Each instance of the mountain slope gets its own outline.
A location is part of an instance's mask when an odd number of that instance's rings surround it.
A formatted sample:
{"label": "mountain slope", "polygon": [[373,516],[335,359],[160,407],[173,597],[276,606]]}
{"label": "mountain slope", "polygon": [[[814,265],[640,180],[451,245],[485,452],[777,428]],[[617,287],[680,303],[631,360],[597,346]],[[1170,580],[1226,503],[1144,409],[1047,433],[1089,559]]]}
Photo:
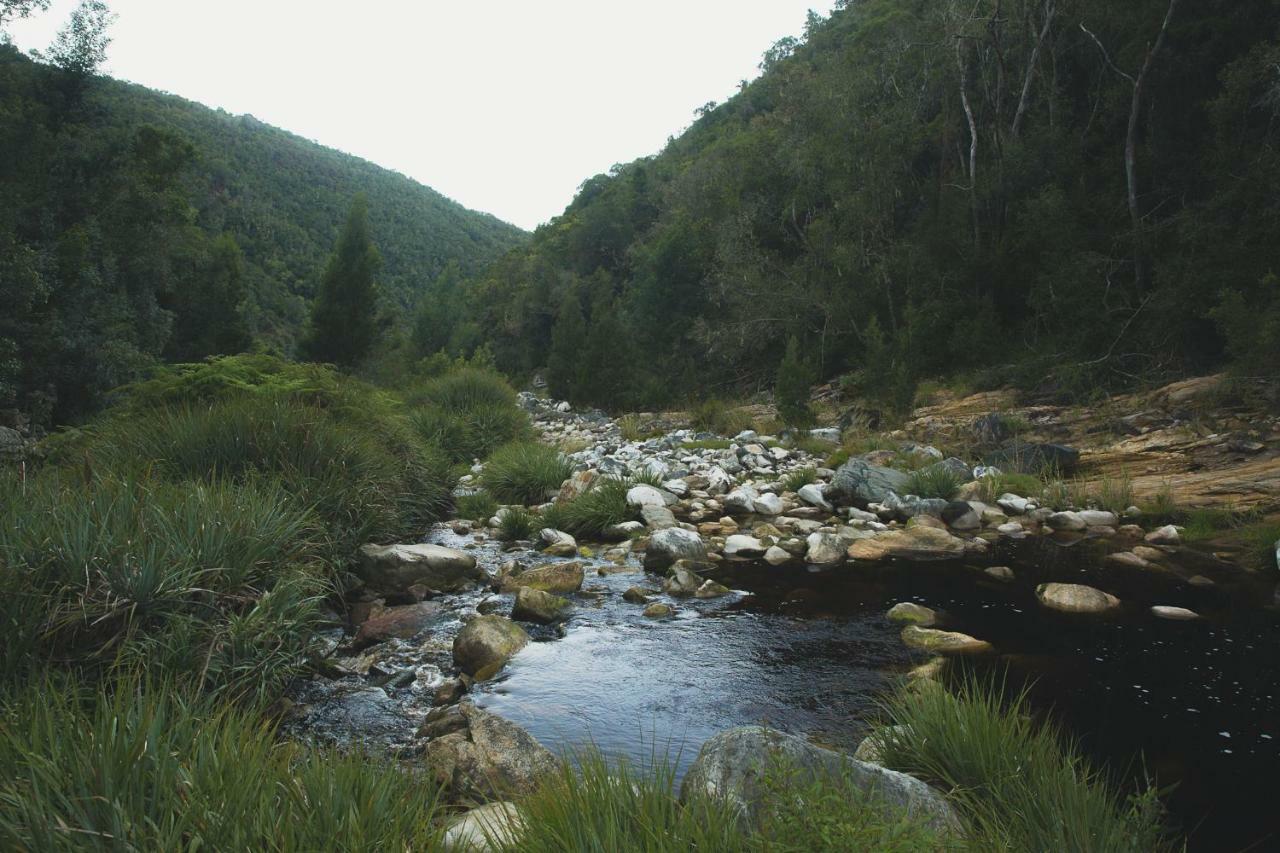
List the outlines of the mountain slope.
{"label": "mountain slope", "polygon": [[790,336],[824,377],[854,371],[852,390],[902,409],[920,378],[966,372],[984,382],[1020,381],[1077,393],[1205,369],[1232,355],[1280,359],[1279,202],[1271,190],[1280,180],[1279,4],[1275,3],[1072,0],[849,0],[826,20],[813,16],[804,41],[783,40],[765,55],[764,73],[723,105],[707,110],[662,152],[589,179],[564,214],[467,286],[463,322],[489,331],[501,365],[517,373],[549,366],[552,386],[578,401],[616,406],[657,404],[678,396],[769,386]]}

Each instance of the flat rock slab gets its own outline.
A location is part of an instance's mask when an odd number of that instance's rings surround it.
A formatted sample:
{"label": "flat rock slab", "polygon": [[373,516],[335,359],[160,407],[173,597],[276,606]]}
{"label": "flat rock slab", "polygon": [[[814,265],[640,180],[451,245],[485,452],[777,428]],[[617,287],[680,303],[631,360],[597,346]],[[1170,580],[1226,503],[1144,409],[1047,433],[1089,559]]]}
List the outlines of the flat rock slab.
{"label": "flat rock slab", "polygon": [[548,563],[517,574],[508,575],[502,579],[501,592],[514,592],[523,587],[527,587],[549,593],[564,594],[576,592],[581,588],[584,578],[584,570],[581,562],[573,562]]}
{"label": "flat rock slab", "polygon": [[943,654],[981,654],[990,652],[994,649],[990,643],[959,632],[944,631],[910,624],[901,632],[901,639],[908,646],[918,650]]}
{"label": "flat rock slab", "polygon": [[1039,584],[1036,590],[1037,597],[1043,606],[1060,612],[1076,614],[1103,614],[1113,612],[1121,608],[1121,603],[1119,599],[1110,594],[1086,585],[1058,583]]}
{"label": "flat rock slab", "polygon": [[461,551],[432,544],[400,544],[384,546],[370,543],[361,547],[355,571],[368,587],[392,593],[405,593],[411,586],[418,585],[445,592],[461,591],[486,578],[484,570],[478,566],[474,557]]}
{"label": "flat rock slab", "polygon": [[923,526],[914,526],[901,530],[886,531],[871,538],[858,540],[851,545],[847,552],[850,559],[864,561],[876,561],[888,558],[896,558],[908,560],[929,560],[952,559],[963,557],[966,551],[966,541],[945,531]]}

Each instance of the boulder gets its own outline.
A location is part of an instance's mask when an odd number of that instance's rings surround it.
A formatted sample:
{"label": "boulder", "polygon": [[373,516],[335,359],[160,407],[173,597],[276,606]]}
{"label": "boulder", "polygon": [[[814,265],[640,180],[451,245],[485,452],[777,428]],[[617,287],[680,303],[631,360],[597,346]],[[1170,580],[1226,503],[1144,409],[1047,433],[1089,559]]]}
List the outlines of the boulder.
{"label": "boulder", "polygon": [[849,542],[836,534],[815,532],[807,536],[805,558],[806,563],[813,565],[827,565],[840,562],[845,559]]}
{"label": "boulder", "polygon": [[889,468],[873,465],[864,460],[855,458],[848,461],[837,469],[831,485],[831,493],[846,503],[863,506],[869,503],[881,503],[891,492],[903,492],[909,478],[907,474]]}
{"label": "boulder", "polygon": [[964,556],[966,549],[965,541],[945,531],[921,525],[898,530],[885,531],[873,537],[856,541],[848,549],[848,557],[854,560],[875,561],[890,558],[921,561],[959,558]]}
{"label": "boulder", "polygon": [[635,604],[647,604],[649,601],[649,590],[634,586],[627,589],[623,594],[624,601]]}
{"label": "boulder", "polygon": [[755,490],[747,486],[742,486],[724,496],[722,501],[725,511],[732,515],[748,515],[755,512],[755,502],[759,495]]}
{"label": "boulder", "polygon": [[1088,525],[1080,513],[1071,511],[1058,511],[1048,516],[1044,523],[1052,530],[1060,532],[1080,532],[1086,530]]}
{"label": "boulder", "polygon": [[589,491],[599,478],[599,472],[593,469],[575,472],[569,479],[565,480],[561,487],[556,499],[561,502],[569,502],[579,497]]}
{"label": "boulder", "polygon": [[939,517],[949,504],[946,500],[935,498],[924,498],[914,495],[909,495],[902,497],[895,493],[889,493],[881,505],[887,513],[886,518],[890,517],[905,521],[910,519],[924,516],[929,517]]}
{"label": "boulder", "polygon": [[1051,609],[1066,613],[1079,614],[1101,614],[1118,610],[1121,605],[1120,600],[1112,595],[1087,585],[1060,583],[1045,583],[1036,587],[1036,595],[1041,604]]}
{"label": "boulder", "polygon": [[1007,443],[999,450],[987,456],[984,460],[986,465],[998,467],[1003,470],[1038,475],[1045,473],[1052,473],[1062,478],[1073,473],[1079,462],[1080,454],[1078,450],[1063,445],[1028,443],[1015,440]]}
{"label": "boulder", "polygon": [[1088,527],[1116,527],[1119,523],[1118,517],[1113,513],[1108,511],[1094,510],[1083,510],[1078,514]]}
{"label": "boulder", "polygon": [[705,580],[690,568],[685,565],[679,563],[673,568],[671,576],[664,581],[663,590],[666,594],[674,596],[693,596],[703,584]]}
{"label": "boulder", "polygon": [[459,632],[455,638],[452,649],[454,663],[461,671],[478,680],[484,680],[495,674],[518,652],[530,641],[527,633],[518,625],[504,617],[496,615],[485,615],[472,618]]}
{"label": "boulder", "polygon": [[724,596],[733,592],[729,588],[715,581],[708,579],[703,582],[694,593],[695,598],[702,599],[706,599]]}
{"label": "boulder", "polygon": [[943,797],[924,783],[910,776],[853,759],[840,753],[814,746],[802,738],[761,727],[733,728],[714,736],[704,744],[681,784],[681,800],[687,803],[701,796],[726,803],[735,811],[745,826],[757,827],[766,816],[765,808],[770,792],[765,780],[772,768],[780,765],[795,773],[794,784],[802,786],[823,779],[840,779],[868,795],[868,802],[881,804],[894,813],[903,813],[943,833],[958,833],[961,827],[958,817]]}
{"label": "boulder", "polygon": [[649,618],[666,618],[671,616],[675,613],[673,609],[670,605],[660,602],[653,602],[644,609],[642,616]]}
{"label": "boulder", "polygon": [[778,495],[770,493],[765,493],[756,498],[753,502],[753,508],[755,513],[769,516],[776,516],[781,514],[783,510],[783,504],[781,499]]}
{"label": "boulder", "polygon": [[742,534],[735,534],[726,538],[724,549],[725,557],[734,557],[750,559],[755,559],[763,556],[768,547],[755,537]]}
{"label": "boulder", "polygon": [[1191,621],[1198,620],[1202,618],[1198,613],[1189,609],[1175,606],[1157,605],[1151,607],[1152,614],[1158,618],[1173,621]]}
{"label": "boulder", "polygon": [[495,853],[515,846],[524,828],[524,822],[516,805],[510,802],[493,802],[471,809],[453,820],[446,830],[442,840],[443,849],[449,853]]}
{"label": "boulder", "polygon": [[[1178,529],[1172,525],[1166,525],[1155,530],[1149,533],[1144,537],[1146,542],[1155,545],[1178,545],[1182,541]],[[1277,543],[1278,550],[1280,550],[1280,543]]]}
{"label": "boulder", "polygon": [[438,602],[420,602],[416,604],[383,608],[362,623],[353,641],[353,647],[358,650],[393,638],[400,639],[408,639],[424,631],[433,619],[440,615],[442,608]]}
{"label": "boulder", "polygon": [[769,547],[766,551],[763,559],[769,564],[773,566],[783,565],[792,559],[792,555],[786,550],[776,545]]}
{"label": "boulder", "polygon": [[1025,498],[1009,493],[1004,493],[997,500],[997,505],[1008,514],[1013,515],[1021,515],[1029,511],[1032,502]]}
{"label": "boulder", "polygon": [[577,553],[577,544],[575,538],[568,533],[550,528],[543,528],[538,535],[544,547],[543,552],[549,555],[566,557],[573,556]]}
{"label": "boulder", "polygon": [[394,545],[384,546],[370,543],[361,547],[355,572],[370,590],[402,595],[412,586],[418,585],[443,592],[454,592],[467,589],[486,578],[484,570],[478,566],[474,557],[461,551],[432,544]]}
{"label": "boulder", "polygon": [[797,495],[803,502],[826,512],[833,512],[833,507],[825,496],[826,488],[823,484],[811,483],[803,486],[798,490]]}
{"label": "boulder", "polygon": [[567,619],[574,609],[573,603],[566,599],[546,592],[528,587],[522,587],[517,591],[511,615],[511,619],[545,624],[550,624]]}
{"label": "boulder", "polygon": [[1132,568],[1150,568],[1151,564],[1148,560],[1136,553],[1128,551],[1119,551],[1107,554],[1104,561],[1110,564]]}
{"label": "boulder", "polygon": [[676,518],[670,509],[663,505],[644,505],[640,511],[645,524],[652,530],[663,530],[676,526]]}
{"label": "boulder", "polygon": [[901,633],[901,639],[909,647],[923,651],[941,654],[980,654],[992,651],[991,644],[963,633],[946,631],[909,624]]}
{"label": "boulder", "polygon": [[937,621],[937,613],[930,608],[911,602],[898,602],[885,614],[890,621],[927,627],[934,625]]}
{"label": "boulder", "polygon": [[641,484],[634,486],[627,491],[626,500],[628,506],[638,509],[648,506],[666,507],[668,503],[658,489],[648,485]]}
{"label": "boulder", "polygon": [[522,587],[526,587],[551,593],[564,594],[576,592],[581,588],[584,578],[584,570],[580,561],[548,563],[520,573],[506,576],[501,581],[500,592],[515,592]]}
{"label": "boulder", "polygon": [[602,531],[603,536],[606,540],[613,541],[624,540],[637,533],[645,529],[645,525],[640,522],[632,520],[609,526]]}
{"label": "boulder", "polygon": [[559,764],[554,755],[518,725],[476,707],[467,701],[430,711],[418,734],[429,739],[423,751],[423,760],[428,776],[441,788],[447,799],[477,801],[525,796],[534,792],[542,781],[559,770]]}
{"label": "boulder", "polygon": [[940,517],[948,526],[955,530],[968,531],[979,529],[982,525],[982,520],[980,515],[968,501],[952,501],[945,506],[941,512]]}
{"label": "boulder", "polygon": [[646,570],[662,570],[682,560],[702,561],[706,559],[706,547],[701,538],[696,533],[676,527],[656,531],[650,538],[644,557],[644,566]]}
{"label": "boulder", "polygon": [[984,569],[984,574],[996,580],[1007,583],[1015,581],[1015,576],[1011,568],[1004,566],[994,566]]}

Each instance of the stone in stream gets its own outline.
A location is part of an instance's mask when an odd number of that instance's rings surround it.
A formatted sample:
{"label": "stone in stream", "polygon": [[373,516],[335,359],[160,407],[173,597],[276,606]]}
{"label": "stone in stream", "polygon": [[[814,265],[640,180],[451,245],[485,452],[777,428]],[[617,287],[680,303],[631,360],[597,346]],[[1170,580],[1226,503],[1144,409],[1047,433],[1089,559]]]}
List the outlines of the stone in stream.
{"label": "stone in stream", "polygon": [[850,542],[836,534],[815,532],[809,535],[806,542],[805,562],[812,565],[826,565],[841,562],[846,556]]}
{"label": "stone in stream", "polygon": [[453,820],[446,830],[442,840],[443,849],[449,853],[492,853],[514,847],[524,829],[524,822],[516,804],[509,802],[493,802],[469,810]]}
{"label": "stone in stream", "polygon": [[1118,610],[1122,604],[1119,599],[1110,594],[1086,585],[1059,583],[1045,583],[1036,587],[1036,595],[1041,604],[1051,609],[1066,613],[1079,614],[1103,614]]}
{"label": "stone in stream", "polygon": [[798,490],[797,495],[803,502],[826,512],[833,512],[833,507],[825,497],[826,486],[816,483],[811,483],[803,486]]}
{"label": "stone in stream", "polygon": [[480,801],[525,796],[534,792],[542,781],[559,770],[559,764],[554,755],[520,726],[476,707],[467,700],[459,704],[430,710],[418,734],[429,739],[423,751],[423,761],[428,775],[450,801]]}
{"label": "stone in stream", "polygon": [[576,592],[581,588],[584,578],[584,571],[581,562],[566,562],[548,563],[517,574],[509,575],[502,579],[500,592],[515,592],[523,586],[551,593],[564,594]]}
{"label": "stone in stream", "polygon": [[661,602],[653,602],[646,607],[642,615],[648,618],[664,618],[672,616],[674,611],[671,606]]}
{"label": "stone in stream", "polygon": [[659,505],[644,505],[640,511],[645,524],[650,530],[663,530],[677,526],[673,512],[665,506]]}
{"label": "stone in stream", "polygon": [[383,608],[365,621],[361,625],[353,641],[353,647],[357,650],[394,638],[399,639],[408,639],[423,631],[433,619],[441,613],[442,607],[438,602],[420,602],[415,604]]}
{"label": "stone in stream", "polygon": [[1078,514],[1088,527],[1115,527],[1119,524],[1119,520],[1116,514],[1108,511],[1094,510],[1082,510]]}
{"label": "stone in stream", "polygon": [[662,570],[682,560],[702,561],[706,559],[706,547],[698,533],[674,527],[655,532],[650,538],[644,555],[644,566],[647,571]]}
{"label": "stone in stream", "polygon": [[1145,536],[1145,541],[1150,544],[1157,545],[1178,545],[1181,541],[1180,535],[1176,527],[1172,525],[1166,525],[1155,530],[1149,533]]}
{"label": "stone in stream", "polygon": [[997,505],[1008,514],[1015,515],[1021,515],[1029,511],[1031,507],[1031,502],[1026,498],[1009,493],[1004,493],[997,500]]}
{"label": "stone in stream", "polygon": [[952,529],[963,531],[970,531],[979,529],[982,525],[982,520],[980,515],[968,501],[952,501],[943,508],[940,514],[941,519]]}
{"label": "stone in stream", "polygon": [[755,559],[763,556],[767,548],[760,540],[752,536],[741,534],[728,536],[725,542],[724,551],[725,556],[749,559]]}
{"label": "stone in stream", "polygon": [[962,633],[945,631],[913,625],[908,625],[901,633],[901,639],[909,647],[923,651],[945,654],[979,654],[993,651],[992,644]]}
{"label": "stone in stream", "polygon": [[663,591],[669,595],[678,596],[693,596],[704,583],[704,579],[681,561],[673,568],[671,576],[664,581]]}
{"label": "stone in stream", "polygon": [[1125,551],[1119,551],[1107,554],[1104,560],[1109,563],[1120,566],[1132,568],[1151,568],[1151,563],[1136,553]]}
{"label": "stone in stream", "polygon": [[1189,609],[1175,606],[1159,605],[1151,606],[1151,613],[1158,618],[1173,621],[1191,621],[1198,620],[1202,618],[1198,613]]}
{"label": "stone in stream", "polygon": [[786,550],[776,545],[769,548],[765,553],[763,559],[772,566],[777,566],[782,565],[788,562],[792,559],[792,555]]}
{"label": "stone in stream", "polygon": [[994,566],[984,569],[984,573],[988,576],[999,581],[1008,583],[1015,581],[1015,576],[1011,568],[1004,566]]}
{"label": "stone in stream", "polygon": [[559,556],[563,557],[574,556],[577,552],[577,544],[575,538],[568,533],[550,528],[543,528],[539,534],[540,539],[544,546],[543,553],[553,556]]}
{"label": "stone in stream", "polygon": [[890,621],[917,625],[921,627],[929,627],[937,623],[937,613],[930,608],[911,602],[899,602],[889,609],[886,616]]}
{"label": "stone in stream", "polygon": [[516,594],[511,616],[515,620],[534,622],[544,624],[551,624],[569,618],[574,608],[573,603],[559,596],[528,587],[521,587]]}
{"label": "stone in stream", "polygon": [[909,478],[907,474],[889,468],[873,465],[862,459],[855,458],[848,461],[837,469],[831,484],[830,493],[847,503],[863,506],[884,501],[890,493],[899,492],[904,490]]}
{"label": "stone in stream", "polygon": [[856,541],[848,549],[848,556],[853,560],[876,561],[891,557],[917,561],[959,558],[964,556],[967,547],[965,541],[947,532],[922,525],[918,525],[899,530],[886,531],[873,537]]}
{"label": "stone in stream", "polygon": [[1051,530],[1062,532],[1080,532],[1086,530],[1088,525],[1080,513],[1071,511],[1053,512],[1044,522]]}
{"label": "stone in stream", "polygon": [[626,540],[632,535],[644,530],[645,525],[640,522],[631,520],[608,526],[603,531],[603,537],[608,541]]}
{"label": "stone in stream", "polygon": [[729,588],[715,581],[708,579],[694,592],[694,596],[699,599],[706,599],[718,597],[729,594],[732,592]]}
{"label": "stone in stream", "polygon": [[761,727],[738,727],[719,733],[704,743],[681,785],[680,799],[686,804],[701,796],[730,805],[746,827],[757,827],[765,817],[765,807],[772,792],[766,782],[771,767],[780,766],[796,775],[788,781],[789,786],[803,786],[820,780],[839,779],[868,794],[868,805],[880,804],[891,814],[904,813],[940,832],[959,834],[962,826],[955,812],[942,796],[923,782],[910,776],[856,760],[840,753],[812,745],[802,738]]}
{"label": "stone in stream", "polygon": [[485,579],[485,573],[472,556],[460,551],[432,544],[396,545],[384,546],[370,543],[361,547],[355,573],[370,589],[391,594],[404,594],[410,586],[418,585],[445,592],[462,591]]}
{"label": "stone in stream", "polygon": [[474,617],[459,632],[455,638],[452,649],[454,663],[461,671],[478,680],[484,680],[495,674],[518,652],[529,642],[529,636],[520,626],[502,616],[488,615]]}
{"label": "stone in stream", "polygon": [[650,591],[640,587],[633,586],[627,589],[622,596],[625,601],[636,604],[648,604]]}

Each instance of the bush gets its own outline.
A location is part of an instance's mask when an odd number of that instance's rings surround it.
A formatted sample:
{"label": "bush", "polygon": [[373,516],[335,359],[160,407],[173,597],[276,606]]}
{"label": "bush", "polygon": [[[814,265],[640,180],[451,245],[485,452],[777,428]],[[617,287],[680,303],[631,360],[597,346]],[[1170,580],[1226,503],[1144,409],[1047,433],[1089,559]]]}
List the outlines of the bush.
{"label": "bush", "polygon": [[95,478],[88,483],[47,471],[25,484],[13,476],[0,476],[0,614],[6,639],[0,658],[7,676],[56,661],[76,667],[89,677],[141,665],[165,672],[188,685],[238,696],[273,696],[301,666],[316,622],[316,596],[324,590],[318,520],[285,487],[268,481],[235,486],[223,480],[197,485]]}
{"label": "bush", "polygon": [[1013,494],[1021,497],[1038,498],[1044,490],[1045,486],[1037,477],[1028,474],[1010,473],[1003,472],[996,475],[989,475],[979,479],[978,499],[987,503],[994,503],[1002,494]]}
{"label": "bush", "polygon": [[789,426],[800,428],[810,427],[816,421],[809,400],[811,387],[816,380],[816,375],[811,366],[801,358],[799,351],[799,342],[793,335],[789,340],[784,357],[778,368],[774,391],[775,401],[780,418]]}
{"label": "bush", "polygon": [[556,528],[580,537],[600,537],[606,528],[635,518],[637,512],[627,504],[626,495],[633,482],[614,478],[607,478],[597,482],[587,491],[572,501],[553,504],[558,507],[552,518],[559,523]]}
{"label": "bush", "polygon": [[641,441],[649,436],[649,432],[645,430],[641,418],[635,414],[627,414],[617,420],[623,440],[632,442]]}
{"label": "bush", "polygon": [[502,509],[498,514],[499,521],[498,532],[499,538],[504,541],[529,540],[537,533],[543,523],[538,514],[519,506],[512,506]]}
{"label": "bush", "polygon": [[529,437],[529,422],[527,416],[514,406],[499,406],[485,404],[473,409],[459,412],[428,406],[411,411],[409,422],[417,434],[423,441],[439,450],[451,463],[469,463],[487,458],[498,446]]}
{"label": "bush", "polygon": [[439,850],[435,792],[429,784],[376,757],[283,743],[255,713],[205,701],[186,701],[170,689],[125,683],[110,696],[81,694],[70,688],[28,687],[9,699],[0,716],[0,849],[49,851],[112,850]]}
{"label": "bush", "polygon": [[791,472],[781,480],[784,491],[796,492],[801,488],[806,485],[816,482],[816,469],[809,467]]}
{"label": "bush", "polygon": [[418,386],[405,396],[409,406],[428,406],[456,414],[483,409],[517,408],[517,400],[515,392],[501,375],[493,371],[474,367],[462,367]]}
{"label": "bush", "polygon": [[913,471],[910,475],[904,488],[906,493],[923,498],[938,498],[950,501],[964,483],[964,478],[956,472],[941,464],[936,464]]}
{"label": "bush", "polygon": [[969,821],[976,849],[1130,851],[1167,850],[1160,826],[1158,802],[1150,789],[1124,803],[1108,786],[1103,774],[1083,758],[1076,744],[1063,740],[1051,726],[1034,724],[1023,692],[1006,701],[1000,686],[986,686],[969,679],[955,696],[943,690],[900,694],[886,701],[887,720],[899,727],[881,731],[885,766],[915,775],[952,792],[950,797]]}
{"label": "bush", "polygon": [[693,429],[730,437],[734,436],[753,427],[753,421],[748,413],[740,409],[732,407],[724,401],[716,398],[710,398],[696,404],[690,412],[690,423]]}
{"label": "bush", "polygon": [[498,510],[499,506],[496,500],[488,492],[481,491],[456,497],[454,514],[459,518],[487,523],[495,514]]}
{"label": "bush", "polygon": [[572,464],[555,449],[535,442],[520,442],[507,445],[496,450],[486,465],[481,478],[486,490],[503,503],[528,505],[542,503],[555,493],[572,473]]}

